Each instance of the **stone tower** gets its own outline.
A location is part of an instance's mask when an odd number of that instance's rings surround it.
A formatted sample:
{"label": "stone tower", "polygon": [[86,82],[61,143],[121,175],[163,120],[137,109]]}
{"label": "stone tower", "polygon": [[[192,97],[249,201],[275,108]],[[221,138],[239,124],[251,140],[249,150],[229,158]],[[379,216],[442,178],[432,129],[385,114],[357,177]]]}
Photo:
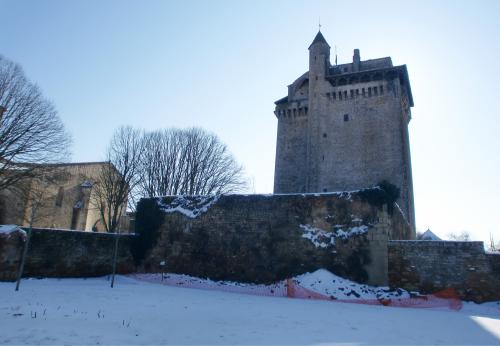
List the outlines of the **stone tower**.
{"label": "stone tower", "polygon": [[288,86],[288,96],[276,101],[275,115],[278,119],[274,193],[309,193],[353,190],[375,186],[384,179],[401,189],[399,204],[411,225],[415,228],[412,176],[408,129],[413,101],[406,65],[394,66],[390,57],[361,61],[359,49],[355,49],[352,63],[330,65],[330,47],[320,31],[309,47],[309,70]]}

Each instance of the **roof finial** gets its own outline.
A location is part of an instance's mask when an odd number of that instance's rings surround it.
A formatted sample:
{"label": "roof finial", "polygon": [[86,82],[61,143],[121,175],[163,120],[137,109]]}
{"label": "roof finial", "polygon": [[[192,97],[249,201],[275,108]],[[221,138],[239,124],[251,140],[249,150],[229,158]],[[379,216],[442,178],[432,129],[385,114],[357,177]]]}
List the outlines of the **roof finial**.
{"label": "roof finial", "polygon": [[321,31],[321,24],[320,17],[318,17],[318,23],[319,31]]}

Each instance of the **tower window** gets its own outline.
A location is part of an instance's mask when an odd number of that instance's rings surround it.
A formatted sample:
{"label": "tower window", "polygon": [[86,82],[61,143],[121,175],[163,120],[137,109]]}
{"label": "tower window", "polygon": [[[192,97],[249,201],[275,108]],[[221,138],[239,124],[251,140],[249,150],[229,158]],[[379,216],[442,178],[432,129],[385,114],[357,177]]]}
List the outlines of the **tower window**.
{"label": "tower window", "polygon": [[339,91],[339,100],[342,100],[342,93],[343,92]]}
{"label": "tower window", "polygon": [[345,90],[344,93],[344,98],[347,99],[347,90]]}
{"label": "tower window", "polygon": [[383,87],[381,84],[380,89],[380,94],[383,94],[384,90],[383,91]]}
{"label": "tower window", "polygon": [[323,138],[326,138],[327,136],[327,134],[325,133],[323,133]]}
{"label": "tower window", "polygon": [[365,96],[365,88],[362,88],[362,95]]}
{"label": "tower window", "polygon": [[359,89],[356,89],[356,96],[359,96]]}
{"label": "tower window", "polygon": [[353,98],[354,96],[354,91],[352,88],[350,91],[350,97]]}
{"label": "tower window", "polygon": [[316,74],[315,79],[316,80],[318,80],[318,76]]}
{"label": "tower window", "polygon": [[327,189],[325,188],[324,187],[323,192],[327,192]]}
{"label": "tower window", "polygon": [[373,89],[375,95],[378,95],[378,88],[375,86]]}
{"label": "tower window", "polygon": [[349,121],[349,115],[348,114],[344,114],[343,118],[344,116],[344,120],[345,122]]}
{"label": "tower window", "polygon": [[368,96],[371,96],[371,87],[368,87]]}
{"label": "tower window", "polygon": [[336,92],[332,93],[333,97],[333,100],[336,100],[336,93],[334,93]]}

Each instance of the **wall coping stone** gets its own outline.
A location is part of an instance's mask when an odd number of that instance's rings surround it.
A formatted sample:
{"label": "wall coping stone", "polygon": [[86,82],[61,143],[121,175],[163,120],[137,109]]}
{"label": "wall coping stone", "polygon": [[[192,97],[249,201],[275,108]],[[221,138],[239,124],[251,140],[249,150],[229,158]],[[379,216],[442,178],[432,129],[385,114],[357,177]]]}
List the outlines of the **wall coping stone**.
{"label": "wall coping stone", "polygon": [[[81,233],[92,234],[98,236],[111,236],[118,235],[122,237],[127,236],[135,236],[135,234],[133,233],[116,233],[100,232],[96,232],[80,230],[60,229],[50,228],[46,228],[34,227],[33,226],[32,231],[37,232],[49,232],[70,233]],[[20,226],[20,228],[24,230],[24,231],[28,231],[29,227]]]}

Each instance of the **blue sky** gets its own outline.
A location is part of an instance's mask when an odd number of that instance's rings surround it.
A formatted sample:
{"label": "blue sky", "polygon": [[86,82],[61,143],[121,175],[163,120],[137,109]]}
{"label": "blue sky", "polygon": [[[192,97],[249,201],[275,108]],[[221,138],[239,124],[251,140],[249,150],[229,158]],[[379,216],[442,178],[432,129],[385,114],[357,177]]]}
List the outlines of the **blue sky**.
{"label": "blue sky", "polygon": [[0,0],[0,54],[21,64],[30,78],[41,86],[45,95],[54,102],[64,123],[73,136],[73,161],[94,161],[103,159],[106,146],[114,129],[123,124],[147,129],[199,126],[216,133],[229,147],[254,182],[255,192],[272,192],[277,121],[273,115],[274,101],[286,95],[286,86],[308,69],[308,47],[318,29],[318,18],[322,18],[322,31],[331,46],[337,45],[339,63],[351,62],[353,48],[360,48],[362,59],[391,56],[395,64],[407,64],[415,103],[410,129],[417,222],[419,231],[429,227],[440,236],[453,232],[469,231],[475,240],[488,240],[490,232],[500,242],[499,211],[500,185],[500,109],[497,83],[500,76],[500,25],[495,17],[500,13],[499,1],[295,1],[48,1]]}

